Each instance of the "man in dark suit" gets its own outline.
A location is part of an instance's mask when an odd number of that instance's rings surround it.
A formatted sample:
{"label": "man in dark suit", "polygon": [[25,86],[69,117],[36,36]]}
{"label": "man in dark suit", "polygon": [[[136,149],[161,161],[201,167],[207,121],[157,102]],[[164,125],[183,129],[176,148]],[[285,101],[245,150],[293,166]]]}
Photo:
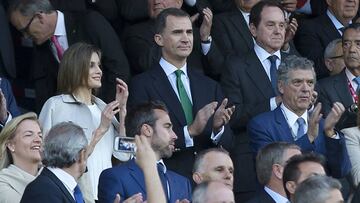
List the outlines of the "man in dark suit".
{"label": "man in dark suit", "polygon": [[319,100],[322,104],[322,111],[325,116],[331,111],[332,103],[336,102],[340,102],[347,109],[341,118],[336,127],[340,130],[344,128],[356,126],[357,124],[356,117],[356,112],[357,108],[354,104],[358,104],[358,93],[359,85],[356,78],[360,76],[360,63],[356,62],[360,59],[360,47],[353,44],[360,40],[360,24],[356,23],[357,24],[352,24],[347,28],[345,29],[343,37],[343,48],[344,60],[346,67],[342,72],[337,75],[324,79],[319,81],[319,85],[317,87],[319,94]]}
{"label": "man in dark suit", "polygon": [[6,13],[4,9],[3,1],[1,0],[0,1],[0,53],[0,76],[6,77],[9,78],[15,78],[16,76],[16,70],[14,56],[14,50],[13,46],[10,32],[9,27],[9,23],[7,19]]}
{"label": "man in dark suit", "polygon": [[[168,112],[164,104],[159,102],[150,102],[137,106],[129,112],[126,121],[127,136],[133,136],[138,135],[146,137],[155,153],[158,167],[158,171],[168,203],[172,203],[184,199],[191,201],[191,186],[188,179],[170,170],[167,170],[162,159],[171,157],[175,149],[175,140],[178,138],[172,129],[172,123],[170,120]],[[118,193],[122,199],[126,199],[141,193],[143,200],[147,200],[147,193],[145,186],[144,175],[134,159],[126,163],[103,171],[100,176],[98,190],[99,190],[98,195],[99,202],[108,203],[112,203],[117,195]]]}
{"label": "man in dark suit", "polygon": [[169,108],[169,115],[173,124],[173,128],[178,137],[175,143],[177,150],[171,158],[165,160],[166,164],[173,170],[181,174],[190,178],[192,177],[192,167],[196,152],[217,145],[222,145],[225,149],[230,149],[232,145],[232,132],[226,125],[231,117],[234,107],[226,108],[227,103],[227,99],[223,99],[221,88],[216,82],[207,77],[192,70],[193,67],[187,64],[187,58],[192,51],[193,39],[192,25],[188,14],[181,10],[176,8],[168,8],[158,15],[156,22],[156,33],[154,37],[156,42],[161,48],[162,56],[159,62],[150,70],[144,73],[134,77],[130,85],[128,105],[135,105],[146,101],[157,100],[163,101]]}
{"label": "man in dark suit", "polygon": [[[230,123],[235,135],[235,145],[236,147],[231,155],[234,162],[235,173],[234,190],[237,202],[244,202],[248,200],[255,194],[256,186],[256,177],[253,156],[249,146],[249,138],[246,132],[246,127],[249,120],[260,113],[275,109],[281,101],[281,97],[276,95],[276,69],[286,55],[280,51],[284,41],[285,35],[285,27],[286,23],[284,13],[280,5],[273,2],[265,1],[261,1],[251,9],[250,18],[250,30],[256,41],[252,50],[240,57],[236,56],[229,57],[221,79],[221,84],[226,95],[229,99],[236,107],[235,111]],[[266,24],[271,24],[274,29],[268,29]]]}
{"label": "man in dark suit", "polygon": [[355,16],[358,10],[359,0],[333,0],[331,1],[327,1],[328,5],[328,9],[326,13],[316,18],[305,21],[300,25],[294,39],[295,46],[301,55],[310,59],[315,62],[315,69],[318,79],[326,77],[329,75],[329,72],[325,66],[323,54],[326,47],[333,39],[341,38],[342,34],[342,30],[351,23],[351,21]]}
{"label": "man in dark suit", "polygon": [[[161,55],[161,50],[154,40],[155,30],[155,24],[154,20],[161,10],[168,8],[180,8],[183,4],[183,0],[164,0],[160,2],[152,0],[148,0],[149,8],[149,14],[150,18],[149,20],[132,26],[128,28],[124,35],[125,46],[125,50],[128,57],[133,73],[138,74],[150,69],[159,62]],[[193,29],[193,50],[189,56],[187,62],[190,65],[200,72],[205,73],[210,76],[214,76],[215,77],[221,73],[221,65],[218,61],[222,61],[222,55],[217,48],[217,46],[211,41],[210,31],[212,23],[213,14],[209,8],[204,8],[201,12],[203,19],[200,29],[196,28]]]}
{"label": "man in dark suit", "polygon": [[[215,42],[225,57],[225,58],[229,55],[235,55],[242,56],[254,48],[254,40],[252,35],[249,29],[249,22],[250,12],[253,6],[261,0],[233,0],[237,6],[231,11],[227,12],[214,16],[214,23],[213,28],[211,33],[213,37]],[[281,50],[288,52],[292,54],[297,54],[297,52],[291,41],[290,46],[288,42],[290,42],[295,34],[297,23],[296,25],[294,21],[290,27],[295,26],[293,32],[288,32],[288,37],[286,37],[287,42],[283,46]]]}
{"label": "man in dark suit", "polygon": [[125,80],[129,79],[129,68],[128,63],[123,51],[119,40],[111,26],[102,16],[95,12],[90,11],[86,11],[82,13],[64,13],[54,10],[48,0],[29,1],[25,0],[14,0],[10,6],[11,23],[20,31],[25,35],[30,37],[36,45],[35,49],[34,64],[32,76],[35,81],[36,98],[37,110],[40,110],[45,101],[56,93],[56,85],[59,61],[62,57],[63,52],[71,45],[77,42],[82,41],[93,44],[102,50],[103,84],[100,93],[100,97],[105,101],[112,101],[114,96],[115,89],[115,77]]}
{"label": "man in dark suit", "polygon": [[58,203],[79,203],[84,202],[81,192],[77,184],[77,182],[86,169],[86,163],[88,155],[87,148],[89,144],[82,128],[70,122],[63,122],[55,126],[50,130],[45,139],[44,144],[43,159],[42,163],[46,166],[38,177],[26,187],[20,203],[41,203],[45,202]]}
{"label": "man in dark suit", "polygon": [[342,104],[338,102],[334,103],[332,108],[325,120],[320,117],[321,104],[317,104],[309,116],[308,109],[313,103],[313,94],[316,78],[312,62],[305,58],[294,56],[288,56],[281,64],[278,70],[278,89],[282,98],[282,104],[273,111],[262,113],[251,120],[248,125],[248,133],[250,137],[250,144],[252,149],[255,154],[263,147],[268,144],[277,141],[283,141],[296,144],[300,147],[302,151],[314,151],[324,155],[327,159],[331,175],[337,178],[341,178],[348,174],[351,167],[345,144],[345,139],[343,134],[335,131],[335,125],[345,110]]}
{"label": "man in dark suit", "polygon": [[293,156],[301,153],[300,148],[296,145],[288,143],[282,142],[275,142],[267,145],[258,152],[256,159],[256,170],[258,179],[263,188],[259,189],[258,194],[246,203],[269,203],[284,202],[288,202],[288,200],[284,188],[282,180],[283,170],[286,164],[287,160]]}
{"label": "man in dark suit", "polygon": [[4,78],[0,78],[0,129],[9,121],[14,117],[18,116],[21,112],[18,108],[15,98],[13,94],[10,82],[6,79]]}

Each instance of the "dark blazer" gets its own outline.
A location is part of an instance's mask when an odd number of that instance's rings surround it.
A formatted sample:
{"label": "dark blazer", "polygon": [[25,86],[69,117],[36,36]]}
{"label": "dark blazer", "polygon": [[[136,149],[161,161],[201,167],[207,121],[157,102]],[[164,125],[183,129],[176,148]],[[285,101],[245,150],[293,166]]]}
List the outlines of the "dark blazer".
{"label": "dark blazer", "polygon": [[[347,110],[354,103],[348,85],[345,71],[344,69],[341,73],[319,81],[317,86],[317,90],[319,95],[317,100],[322,103],[322,111],[325,116],[330,112],[334,102],[341,102]],[[357,125],[356,120],[357,122],[357,114],[346,110],[340,119],[336,126],[340,130],[344,128],[353,127]]]}
{"label": "dark blazer", "polygon": [[15,78],[16,76],[16,70],[14,54],[13,42],[11,36],[11,34],[9,28],[9,23],[2,1],[0,1],[0,54],[0,72],[1,76],[4,76],[8,78]]}
{"label": "dark blazer", "polygon": [[[137,193],[142,193],[143,200],[147,200],[147,196],[144,177],[143,173],[133,159],[125,163],[118,166],[107,169],[102,172],[99,179],[98,192],[98,198],[99,202],[104,203],[113,203],[114,200],[117,193],[121,195],[121,200],[123,201]],[[191,202],[191,192],[192,192],[190,183],[188,179],[173,172],[174,171],[167,170],[166,174],[170,190],[170,199],[169,203],[173,203],[177,200],[187,199]]]}
{"label": "dark blazer", "polygon": [[255,197],[254,197],[245,203],[276,203],[268,193],[262,188],[261,188],[257,193]]}
{"label": "dark blazer", "polygon": [[[194,148],[186,148],[183,129],[186,124],[185,116],[181,104],[168,79],[165,73],[159,64],[148,71],[134,77],[130,84],[129,105],[133,106],[143,102],[150,101],[159,100],[165,103],[169,111],[169,116],[172,122],[174,131],[178,137],[175,143],[176,147],[180,149],[180,151],[174,153],[171,158],[165,160],[166,165],[171,169],[187,177],[191,178],[193,162],[194,162],[194,153],[210,147],[214,146],[210,137],[212,130],[212,116],[209,120],[202,134],[198,136],[194,137]],[[189,78],[193,104],[193,117],[195,118],[196,113],[203,107],[210,102],[217,101],[219,105],[223,99],[222,91],[219,84],[207,77],[192,70],[189,65],[187,68]],[[232,133],[229,127],[226,124],[224,132],[219,143],[221,145],[226,149],[230,150],[232,146]]]}
{"label": "dark blazer", "polygon": [[0,78],[1,82],[0,83],[0,88],[4,95],[6,100],[7,109],[11,114],[13,118],[21,114],[21,113],[17,105],[15,98],[13,94],[12,89],[10,82],[6,79],[4,78]]}
{"label": "dark blazer", "polygon": [[292,136],[291,130],[282,111],[280,106],[273,111],[266,112],[257,116],[250,121],[248,125],[248,133],[250,137],[250,143],[254,154],[257,154],[258,150],[270,143],[278,141],[283,141],[296,144],[301,148],[303,152],[311,152],[313,151],[323,155],[327,158],[327,162],[330,170],[331,175],[337,178],[343,177],[350,172],[351,166],[345,143],[344,135],[340,132],[338,132],[340,139],[332,139],[327,137],[324,133],[324,120],[322,119],[319,124],[319,133],[314,142],[310,143],[307,134],[295,141]]}
{"label": "dark blazer", "polygon": [[[129,59],[133,74],[141,73],[151,68],[158,63],[161,57],[161,48],[155,43],[154,38],[155,33],[153,20],[149,20],[142,23],[136,24],[132,26],[125,32],[124,37],[125,47],[125,51]],[[221,67],[223,59],[222,60],[223,55],[218,49],[215,43],[211,42],[210,50],[205,57],[202,52],[200,36],[199,29],[193,26],[193,49],[187,60],[188,65],[194,68],[200,72],[206,73],[207,75],[215,77],[221,73]]]}
{"label": "dark blazer", "polygon": [[[115,32],[109,23],[105,19],[105,18],[96,12],[91,11],[90,11],[76,13],[64,12],[65,20],[65,24],[69,46],[77,42],[81,41],[93,44],[101,49],[102,53],[103,83],[99,97],[106,102],[112,101],[115,97],[115,78],[117,77],[127,81],[130,76],[128,63],[118,38]],[[37,105],[37,110],[39,111],[45,101],[56,93],[57,87],[56,87],[58,68],[59,63],[56,60],[51,51],[49,40],[43,44],[35,47],[35,54],[33,76],[35,82]]]}
{"label": "dark blazer", "polygon": [[329,72],[326,67],[324,61],[323,54],[326,47],[331,41],[342,37],[338,31],[329,18],[326,13],[316,18],[307,20],[302,23],[299,26],[294,39],[295,46],[301,55],[310,59],[315,62],[315,70],[318,78],[323,78],[328,76]]}
{"label": "dark blazer", "polygon": [[44,168],[40,175],[32,182],[26,187],[24,193],[20,202],[23,203],[42,203],[46,202],[57,203],[75,203],[74,199],[63,184],[60,179],[57,178],[51,171],[46,168]]}

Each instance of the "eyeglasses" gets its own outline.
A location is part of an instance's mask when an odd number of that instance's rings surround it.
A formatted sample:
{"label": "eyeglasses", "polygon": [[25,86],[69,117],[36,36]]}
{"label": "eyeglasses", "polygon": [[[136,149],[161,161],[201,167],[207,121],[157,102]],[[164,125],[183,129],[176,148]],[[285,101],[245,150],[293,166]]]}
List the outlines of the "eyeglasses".
{"label": "eyeglasses", "polygon": [[337,56],[329,57],[329,59],[333,59],[342,58],[343,56],[344,55],[341,55]]}
{"label": "eyeglasses", "polygon": [[36,14],[34,14],[27,25],[25,27],[21,29],[19,29],[20,32],[24,34],[27,34],[30,27],[32,23],[36,16]]}

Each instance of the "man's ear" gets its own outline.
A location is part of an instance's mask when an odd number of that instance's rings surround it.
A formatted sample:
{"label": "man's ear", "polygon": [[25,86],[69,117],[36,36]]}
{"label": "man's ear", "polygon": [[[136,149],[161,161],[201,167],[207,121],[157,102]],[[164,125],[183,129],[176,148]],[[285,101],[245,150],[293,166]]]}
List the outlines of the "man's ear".
{"label": "man's ear", "polygon": [[141,135],[146,135],[144,136],[148,137],[152,136],[153,132],[153,130],[151,126],[147,124],[143,124],[140,130],[141,131]]}
{"label": "man's ear", "polygon": [[253,23],[250,23],[249,28],[252,35],[256,40],[257,33],[256,32],[257,29]]}
{"label": "man's ear", "polygon": [[332,60],[330,59],[325,59],[324,62],[327,69],[331,72],[333,71]]}
{"label": "man's ear", "polygon": [[83,148],[80,152],[79,159],[79,163],[85,162],[86,164],[87,158],[86,156],[88,156],[86,152],[86,147],[84,150]]}
{"label": "man's ear", "polygon": [[285,185],[287,190],[288,190],[290,194],[294,194],[296,189],[296,183],[293,181],[287,181]]}
{"label": "man's ear", "polygon": [[161,47],[163,46],[163,39],[161,35],[162,34],[155,34],[154,37],[154,39],[157,45]]}
{"label": "man's ear", "polygon": [[281,180],[283,175],[283,167],[279,164],[274,164],[272,167],[272,172],[276,177],[277,179]]}
{"label": "man's ear", "polygon": [[200,184],[202,181],[202,177],[200,173],[196,172],[194,172],[192,176],[193,179],[196,184]]}
{"label": "man's ear", "polygon": [[279,93],[282,95],[284,94],[284,87],[285,85],[283,81],[279,81],[279,79],[277,83]]}

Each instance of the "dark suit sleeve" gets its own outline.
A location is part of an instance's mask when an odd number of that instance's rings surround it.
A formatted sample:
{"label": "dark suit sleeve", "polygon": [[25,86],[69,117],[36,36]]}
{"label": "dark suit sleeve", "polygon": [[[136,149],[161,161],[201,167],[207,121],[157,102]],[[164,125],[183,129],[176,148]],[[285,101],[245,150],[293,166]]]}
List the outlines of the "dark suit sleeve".
{"label": "dark suit sleeve", "polygon": [[233,57],[232,56],[226,64],[221,79],[221,83],[224,93],[228,97],[230,102],[235,105],[236,109],[230,121],[230,124],[234,131],[240,131],[246,129],[246,126],[249,120],[260,113],[270,111],[270,99],[257,100],[257,99],[252,100],[253,93],[245,93],[245,89],[251,90],[255,90],[255,88],[248,87],[253,84],[246,84],[242,83],[243,77],[247,77],[244,72],[245,71],[239,70],[244,68],[242,63],[238,60]]}
{"label": "dark suit sleeve", "polygon": [[115,79],[118,78],[122,79],[127,82],[130,77],[130,71],[128,62],[119,39],[115,32],[111,26],[106,20],[105,18],[96,12],[90,12],[87,16],[87,23],[86,28],[88,29],[89,35],[93,43],[101,49],[102,53],[103,78],[103,83],[100,94],[103,99],[104,97],[106,102],[113,101],[115,97],[116,83]]}
{"label": "dark suit sleeve", "polygon": [[263,124],[265,121],[254,118],[255,119],[250,120],[250,121],[247,127],[247,132],[250,138],[250,146],[254,154],[255,156],[261,148],[268,144],[276,141],[269,135],[267,131],[264,127]]}
{"label": "dark suit sleeve", "polygon": [[7,79],[3,78],[1,78],[1,90],[2,90],[4,95],[6,99],[7,105],[7,110],[11,113],[12,117],[16,117],[16,116],[20,115],[20,111],[19,110],[14,96],[12,92],[12,89],[10,83]]}
{"label": "dark suit sleeve", "polygon": [[344,134],[340,132],[338,132],[340,139],[334,139],[326,137],[325,138],[326,151],[326,155],[328,167],[332,176],[336,178],[340,178],[344,177],[349,173],[350,173],[351,168],[351,164],[346,147],[345,142]]}
{"label": "dark suit sleeve", "polygon": [[101,174],[99,178],[98,191],[98,201],[102,203],[113,203],[117,193],[122,198],[121,201],[124,201],[125,193],[123,189],[123,185],[118,181],[118,177],[115,176],[117,176],[114,172],[113,168],[105,170],[101,173]]}
{"label": "dark suit sleeve", "polygon": [[50,190],[54,188],[47,188],[39,189],[45,185],[39,184],[31,184],[26,187],[22,197],[20,203],[42,203],[46,202],[53,203],[66,203],[70,202],[64,199],[63,194],[60,190]]}
{"label": "dark suit sleeve", "polygon": [[215,15],[214,18],[213,26],[211,30],[211,34],[213,37],[213,41],[216,42],[223,55],[226,56],[230,54],[234,54],[234,50],[232,47],[231,39],[229,37],[229,30],[227,30],[225,24],[224,20],[227,20],[221,15]]}

